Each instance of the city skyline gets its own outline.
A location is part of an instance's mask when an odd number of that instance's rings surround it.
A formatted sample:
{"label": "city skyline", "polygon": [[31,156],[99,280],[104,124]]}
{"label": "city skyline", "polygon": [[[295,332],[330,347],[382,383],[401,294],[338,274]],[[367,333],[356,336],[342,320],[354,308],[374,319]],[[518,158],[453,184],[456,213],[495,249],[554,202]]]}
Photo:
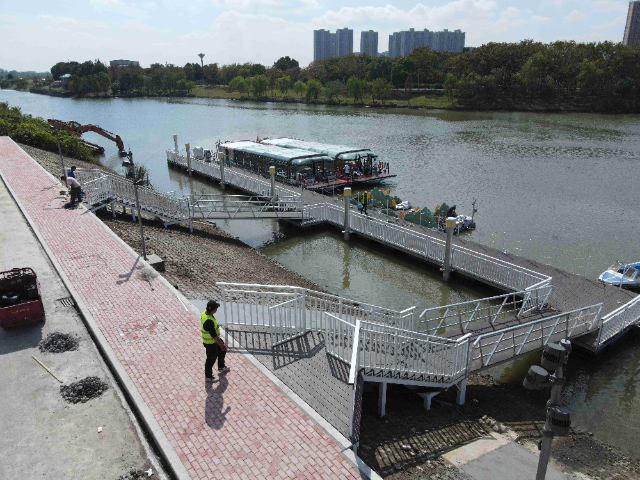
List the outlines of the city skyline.
{"label": "city skyline", "polygon": [[630,1],[623,39],[623,45],[640,45],[640,1]]}
{"label": "city skyline", "polygon": [[290,56],[306,67],[313,59],[313,37],[310,32],[321,29],[334,31],[346,26],[354,31],[353,44],[360,46],[360,32],[372,30],[379,33],[378,52],[386,50],[386,39],[395,32],[426,28],[431,31],[459,29],[466,33],[466,45],[476,47],[489,42],[516,42],[527,39],[549,43],[558,40],[622,42],[627,16],[629,1],[597,0],[579,3],[575,0],[543,0],[534,4],[520,0],[432,0],[428,6],[418,2],[398,1],[391,5],[385,2],[353,2],[347,7],[335,0],[293,0],[285,4],[266,0],[200,0],[186,4],[173,0],[135,2],[128,0],[69,0],[60,4],[39,0],[26,0],[22,2],[6,2],[0,15],[0,29],[5,47],[0,52],[0,69],[45,71],[59,61],[134,58],[145,68],[152,63],[169,63],[177,65],[200,62],[197,53],[206,53],[205,61],[219,64],[252,62],[270,65],[282,56]]}

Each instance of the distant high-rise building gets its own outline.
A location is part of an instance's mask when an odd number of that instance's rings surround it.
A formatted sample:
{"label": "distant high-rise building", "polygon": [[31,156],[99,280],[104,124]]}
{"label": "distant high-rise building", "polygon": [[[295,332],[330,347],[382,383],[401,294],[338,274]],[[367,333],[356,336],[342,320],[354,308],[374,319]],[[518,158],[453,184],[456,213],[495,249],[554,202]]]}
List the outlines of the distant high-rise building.
{"label": "distant high-rise building", "polygon": [[389,36],[389,57],[399,57],[408,55],[416,48],[423,46],[427,46],[436,51],[442,51],[461,52],[464,47],[465,41],[465,33],[458,29],[450,33],[447,29],[440,32],[433,32],[426,29],[422,31],[416,31],[412,28],[407,31],[395,32]]}
{"label": "distant high-rise building", "polygon": [[361,31],[360,48],[360,54],[366,54],[372,57],[378,57],[378,32],[372,30],[368,31]]}
{"label": "distant high-rise building", "polygon": [[640,46],[640,1],[630,1],[626,25],[622,45],[633,45]]}
{"label": "distant high-rise building", "polygon": [[335,55],[335,34],[330,33],[328,30],[321,29],[319,30],[314,30],[314,61],[328,58]]}
{"label": "distant high-rise building", "polygon": [[335,34],[325,29],[314,30],[314,61],[321,60],[335,56],[344,56],[353,53],[353,30],[346,28],[337,30]]}
{"label": "distant high-rise building", "polygon": [[353,30],[348,28],[345,28],[336,30],[335,51],[335,55],[339,57],[348,55],[353,53]]}

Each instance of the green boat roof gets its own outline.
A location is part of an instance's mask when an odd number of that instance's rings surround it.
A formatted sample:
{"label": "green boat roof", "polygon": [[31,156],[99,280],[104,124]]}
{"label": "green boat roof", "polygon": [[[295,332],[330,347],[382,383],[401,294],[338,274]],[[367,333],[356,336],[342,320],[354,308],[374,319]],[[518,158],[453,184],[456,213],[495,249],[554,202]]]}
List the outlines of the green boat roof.
{"label": "green boat roof", "polygon": [[325,154],[297,148],[286,148],[269,144],[258,143],[250,141],[241,141],[239,142],[224,143],[220,145],[221,149],[228,149],[237,152],[249,153],[255,155],[271,159],[288,162],[297,165],[326,161],[333,161]]}
{"label": "green boat roof", "polygon": [[262,141],[262,143],[282,147],[289,149],[302,149],[327,155],[334,159],[353,159],[359,156],[374,155],[370,149],[340,145],[323,144],[318,142],[312,142],[290,138],[282,137],[284,138],[267,139]]}

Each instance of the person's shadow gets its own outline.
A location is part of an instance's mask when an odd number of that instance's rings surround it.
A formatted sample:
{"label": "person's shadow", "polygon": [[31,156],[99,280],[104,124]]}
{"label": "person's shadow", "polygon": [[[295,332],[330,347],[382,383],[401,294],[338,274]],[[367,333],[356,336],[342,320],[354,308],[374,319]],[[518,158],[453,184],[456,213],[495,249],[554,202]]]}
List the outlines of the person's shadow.
{"label": "person's shadow", "polygon": [[232,409],[229,405],[223,410],[223,394],[228,385],[228,380],[224,374],[217,377],[221,380],[217,383],[205,383],[205,390],[207,393],[204,412],[206,423],[213,429],[217,430],[221,429],[225,422],[227,413]]}

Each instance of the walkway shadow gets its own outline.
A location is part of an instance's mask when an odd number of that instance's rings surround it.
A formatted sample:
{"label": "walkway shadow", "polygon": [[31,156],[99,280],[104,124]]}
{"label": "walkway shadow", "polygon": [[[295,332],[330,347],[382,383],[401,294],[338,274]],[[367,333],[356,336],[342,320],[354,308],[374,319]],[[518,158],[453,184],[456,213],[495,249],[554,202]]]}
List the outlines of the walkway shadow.
{"label": "walkway shadow", "polygon": [[8,354],[30,348],[34,348],[39,344],[42,339],[42,332],[45,322],[41,321],[33,323],[14,327],[6,329],[0,328],[0,355]]}
{"label": "walkway shadow", "polygon": [[135,270],[139,270],[143,267],[137,266],[139,261],[141,257],[139,256],[138,256],[131,269],[128,273],[124,274],[120,274],[118,277],[122,280],[115,281],[117,285],[120,285],[129,281]]}
{"label": "walkway shadow", "polygon": [[299,360],[312,358],[324,348],[324,336],[318,333],[308,332],[306,334],[272,348],[271,343],[271,336],[269,332],[262,329],[258,330],[255,326],[249,330],[229,330],[229,333],[242,347],[255,356],[268,356],[272,357],[273,369],[276,370],[287,366]]}
{"label": "walkway shadow", "polygon": [[217,430],[222,428],[226,420],[226,416],[232,408],[228,406],[223,411],[223,394],[228,386],[228,380],[225,374],[218,377],[221,380],[217,383],[213,383],[205,382],[205,390],[207,395],[204,412],[206,422],[212,429]]}
{"label": "walkway shadow", "polygon": [[332,376],[345,383],[349,381],[350,366],[344,362],[328,354],[326,354],[327,360]]}

